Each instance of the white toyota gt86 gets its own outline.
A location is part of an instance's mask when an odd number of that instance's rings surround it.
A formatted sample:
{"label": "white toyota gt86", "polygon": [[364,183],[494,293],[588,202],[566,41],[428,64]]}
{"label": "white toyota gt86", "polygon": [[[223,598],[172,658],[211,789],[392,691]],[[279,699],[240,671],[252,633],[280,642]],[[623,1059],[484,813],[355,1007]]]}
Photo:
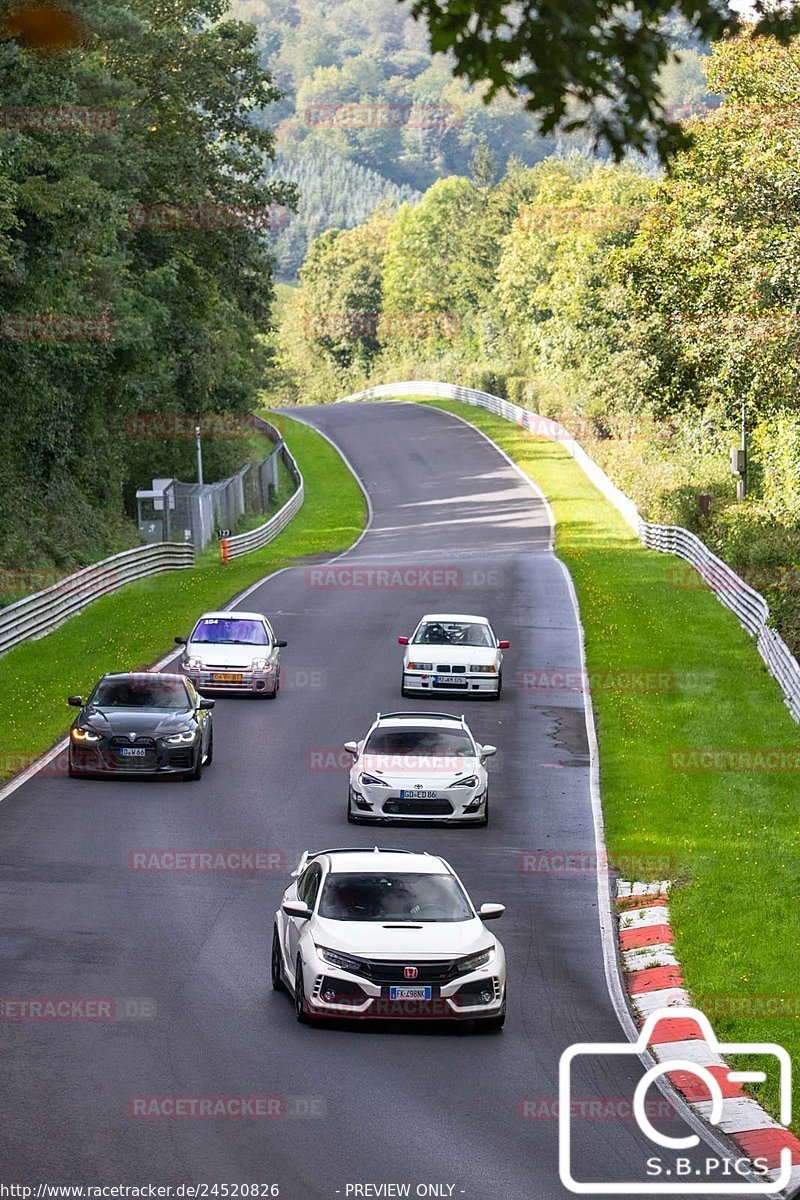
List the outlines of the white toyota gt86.
{"label": "white toyota gt86", "polygon": [[291,992],[298,1022],[321,1017],[474,1020],[484,1030],[500,1030],[506,1017],[506,968],[503,947],[483,923],[503,915],[504,905],[484,904],[477,913],[460,881],[446,860],[432,855],[375,847],[304,852],[275,918],[271,965],[272,987]]}
{"label": "white toyota gt86", "polygon": [[354,758],[349,778],[348,819],[351,823],[401,821],[442,821],[486,826],[489,819],[489,784],[485,761],[496,753],[496,747],[476,743],[463,717],[431,712],[394,712],[377,716],[366,737],[360,742],[350,741],[343,744]]}

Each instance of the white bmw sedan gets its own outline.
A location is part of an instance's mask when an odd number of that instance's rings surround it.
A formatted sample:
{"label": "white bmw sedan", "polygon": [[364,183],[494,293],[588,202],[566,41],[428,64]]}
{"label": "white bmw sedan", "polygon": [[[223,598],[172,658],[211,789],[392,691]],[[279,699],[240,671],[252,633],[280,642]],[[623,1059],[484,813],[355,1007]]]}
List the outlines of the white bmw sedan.
{"label": "white bmw sedan", "polygon": [[365,738],[361,742],[349,741],[343,746],[354,758],[349,778],[348,819],[351,823],[410,821],[441,821],[487,826],[489,818],[489,782],[485,761],[496,753],[496,747],[476,743],[463,717],[431,712],[397,712],[378,715]]}
{"label": "white bmw sedan", "polygon": [[321,1017],[475,1020],[482,1030],[500,1030],[504,1024],[506,1003],[506,968],[503,947],[483,923],[503,915],[504,905],[484,904],[477,913],[460,881],[444,858],[378,847],[304,852],[275,919],[271,964],[272,986],[277,990],[289,989],[298,1022]]}
{"label": "white bmw sedan", "polygon": [[471,615],[429,614],[424,616],[411,637],[399,637],[398,642],[405,647],[401,688],[402,696],[441,694],[486,696],[491,699],[499,699],[502,689],[502,651],[511,645],[508,640],[499,640],[486,617]]}
{"label": "white bmw sedan", "polygon": [[275,699],[280,686],[280,649],[287,645],[286,641],[277,639],[268,620],[260,613],[232,610],[205,613],[199,619],[189,637],[176,637],[175,642],[184,646],[180,667],[201,694],[222,692],[251,693]]}

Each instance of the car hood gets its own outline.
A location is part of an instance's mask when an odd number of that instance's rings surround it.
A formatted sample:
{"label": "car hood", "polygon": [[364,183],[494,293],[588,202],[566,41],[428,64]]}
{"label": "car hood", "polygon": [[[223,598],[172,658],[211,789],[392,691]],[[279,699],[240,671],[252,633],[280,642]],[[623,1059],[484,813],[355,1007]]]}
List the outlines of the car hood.
{"label": "car hood", "polygon": [[419,784],[423,790],[446,787],[462,778],[480,773],[481,763],[476,757],[446,756],[433,756],[371,755],[367,753],[354,763],[353,771],[356,775],[364,772],[374,774],[390,785],[404,788]]}
{"label": "car hood", "polygon": [[105,708],[87,707],[82,711],[80,723],[88,725],[97,732],[108,734],[126,734],[134,733],[138,735],[157,736],[168,735],[194,724],[192,710],[158,710],[134,708]]}
{"label": "car hood", "polygon": [[414,925],[409,921],[399,922],[372,922],[338,921],[317,917],[314,922],[313,934],[315,942],[344,952],[385,959],[393,959],[458,957],[482,950],[493,944],[494,940],[479,918],[460,922],[433,922]]}
{"label": "car hood", "polygon": [[438,646],[423,644],[410,644],[405,651],[405,662],[418,660],[432,663],[434,668],[440,663],[463,665],[490,665],[497,661],[501,651],[493,647],[477,647],[446,645]]}
{"label": "car hood", "polygon": [[249,668],[253,659],[270,657],[270,646],[202,643],[189,643],[186,648],[186,656],[199,658],[203,664],[217,666]]}

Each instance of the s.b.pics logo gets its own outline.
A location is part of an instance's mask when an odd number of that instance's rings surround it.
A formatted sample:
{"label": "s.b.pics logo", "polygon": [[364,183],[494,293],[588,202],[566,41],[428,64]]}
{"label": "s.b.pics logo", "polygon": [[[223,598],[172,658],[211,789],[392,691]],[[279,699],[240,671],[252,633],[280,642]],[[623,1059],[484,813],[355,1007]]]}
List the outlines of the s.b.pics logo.
{"label": "s.b.pics logo", "polygon": [[[718,1043],[706,1015],[691,1007],[659,1008],[647,1017],[636,1043],[582,1043],[571,1046],[561,1056],[559,1072],[559,1171],[563,1186],[575,1194],[678,1195],[776,1195],[788,1186],[792,1175],[792,1151],[786,1143],[780,1148],[779,1163],[743,1150],[739,1158],[712,1153],[687,1155],[701,1145],[698,1134],[657,1128],[648,1109],[648,1090],[663,1075],[692,1101],[695,1112],[745,1146],[748,1138],[740,1121],[742,1113],[753,1122],[767,1123],[779,1139],[792,1140],[786,1129],[791,1119],[791,1061],[786,1050],[774,1043]],[[573,1104],[576,1076],[584,1089],[587,1080],[630,1080],[637,1060],[648,1054],[648,1047],[653,1047],[656,1060],[639,1078],[632,1096],[632,1115],[649,1144],[636,1179],[588,1179],[595,1161],[590,1154],[581,1154]],[[754,1101],[743,1094],[740,1085],[766,1082],[763,1060],[771,1057],[779,1074],[780,1126],[772,1122]],[[721,1055],[758,1056],[753,1070],[732,1070]],[[677,1023],[685,1040],[674,1040],[666,1031]]]}

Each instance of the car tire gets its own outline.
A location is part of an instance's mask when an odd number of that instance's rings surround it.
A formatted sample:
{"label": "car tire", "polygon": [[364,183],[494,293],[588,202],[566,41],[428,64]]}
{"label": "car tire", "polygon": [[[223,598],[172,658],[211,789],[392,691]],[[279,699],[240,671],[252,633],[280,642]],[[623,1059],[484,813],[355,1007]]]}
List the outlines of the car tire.
{"label": "car tire", "polygon": [[76,778],[80,777],[80,773],[75,769],[70,758],[68,761],[68,777],[72,778]]}
{"label": "car tire", "polygon": [[405,687],[404,677],[402,677],[401,682],[401,696],[405,698],[410,697],[412,693]]}
{"label": "car tire", "polygon": [[202,750],[202,745],[198,752],[197,762],[193,770],[188,774],[187,778],[191,781],[198,781],[201,779],[204,765]]}
{"label": "car tire", "polygon": [[302,961],[299,954],[296,961],[295,974],[294,999],[295,1016],[298,1023],[303,1024],[307,1024],[309,1020],[306,1010],[306,1005],[303,981],[303,974]]}
{"label": "car tire", "polygon": [[495,701],[497,701],[500,699],[502,691],[502,671],[498,677],[498,686],[496,691],[492,693],[490,698]]}
{"label": "car tire", "polygon": [[286,990],[286,986],[283,979],[282,966],[282,957],[277,926],[274,926],[271,954],[271,983],[274,991],[282,992]]}
{"label": "car tire", "polygon": [[214,750],[213,743],[213,731],[210,731],[208,747],[205,762],[206,767],[213,762],[213,754]]}
{"label": "car tire", "polygon": [[477,823],[478,827],[485,828],[489,825],[489,797],[487,793],[486,801],[485,802],[483,819]]}

